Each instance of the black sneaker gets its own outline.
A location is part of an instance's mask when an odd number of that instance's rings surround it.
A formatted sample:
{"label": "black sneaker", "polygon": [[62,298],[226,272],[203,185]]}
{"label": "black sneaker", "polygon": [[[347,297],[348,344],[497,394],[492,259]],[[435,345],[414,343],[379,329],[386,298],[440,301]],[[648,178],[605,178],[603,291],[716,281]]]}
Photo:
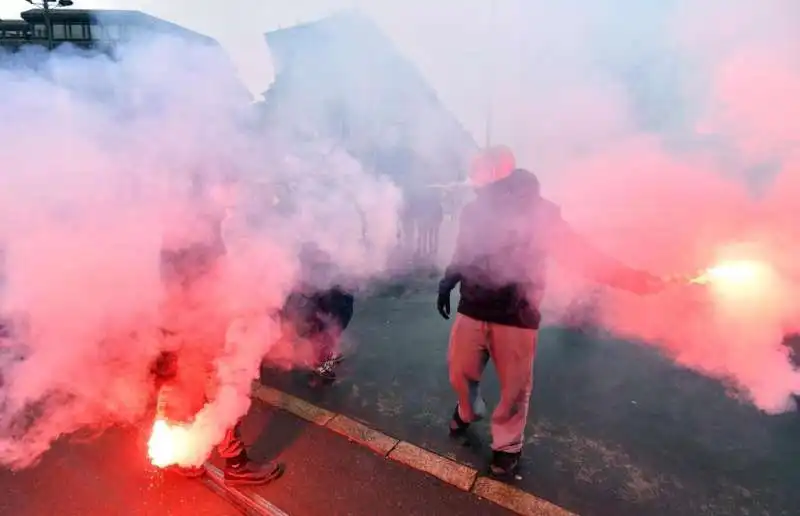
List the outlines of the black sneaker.
{"label": "black sneaker", "polygon": [[489,475],[498,479],[507,480],[513,479],[514,476],[518,473],[519,469],[521,454],[520,452],[512,453],[499,451],[495,451],[494,450],[489,468]]}
{"label": "black sneaker", "polygon": [[335,366],[335,362],[331,359],[327,359],[320,365],[313,370],[314,374],[323,380],[331,382],[336,380]]}
{"label": "black sneaker", "polygon": [[284,464],[275,462],[256,463],[251,461],[247,461],[239,465],[227,465],[224,469],[224,479],[227,484],[232,485],[263,485],[279,478],[284,473]]}
{"label": "black sneaker", "polygon": [[449,427],[450,436],[456,438],[463,437],[466,433],[470,426],[470,423],[464,422],[461,418],[459,414],[458,405],[456,405],[453,415],[450,422]]}
{"label": "black sneaker", "polygon": [[327,361],[331,361],[333,365],[338,365],[343,362],[345,358],[342,352],[337,352],[333,353],[328,356]]}

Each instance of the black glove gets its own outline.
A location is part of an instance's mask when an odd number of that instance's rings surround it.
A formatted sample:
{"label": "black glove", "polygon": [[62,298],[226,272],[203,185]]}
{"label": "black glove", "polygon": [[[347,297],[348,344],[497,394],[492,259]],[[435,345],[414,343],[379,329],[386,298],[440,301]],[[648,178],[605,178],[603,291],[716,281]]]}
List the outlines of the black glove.
{"label": "black glove", "polygon": [[450,317],[451,308],[450,303],[450,290],[441,290],[438,295],[437,302],[437,309],[439,313],[444,319],[448,320]]}

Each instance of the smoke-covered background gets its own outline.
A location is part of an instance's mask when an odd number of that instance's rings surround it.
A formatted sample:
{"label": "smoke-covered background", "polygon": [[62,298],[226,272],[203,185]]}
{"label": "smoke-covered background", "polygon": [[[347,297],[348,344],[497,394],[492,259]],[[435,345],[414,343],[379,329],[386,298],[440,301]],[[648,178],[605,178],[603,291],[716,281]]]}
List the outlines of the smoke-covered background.
{"label": "smoke-covered background", "polygon": [[[6,257],[4,311],[25,324],[24,338],[3,348],[0,460],[15,467],[29,464],[57,437],[83,427],[135,420],[145,409],[150,390],[147,368],[161,345],[157,331],[163,294],[158,261],[164,239],[178,246],[196,236],[195,213],[208,205],[235,204],[225,233],[229,250],[218,299],[225,317],[248,322],[223,355],[231,387],[215,407],[208,442],[247,409],[249,385],[279,332],[267,313],[280,305],[296,278],[298,245],[316,241],[356,286],[389,273],[405,193],[463,179],[466,155],[383,173],[353,157],[361,144],[391,148],[398,135],[370,123],[401,113],[418,122],[406,137],[421,156],[452,153],[441,144],[446,127],[426,118],[426,98],[403,95],[407,72],[393,62],[376,62],[361,38],[374,29],[356,23],[340,34],[340,51],[324,83],[316,75],[294,80],[309,92],[334,91],[342,100],[339,115],[351,121],[350,138],[316,134],[313,121],[331,116],[328,103],[296,100],[275,119],[261,116],[217,48],[168,37],[131,41],[114,60],[61,49],[46,62],[33,52],[4,57],[0,81],[1,226]],[[513,146],[520,165],[538,174],[545,195],[560,204],[564,217],[598,246],[629,264],[661,274],[689,274],[727,256],[765,259],[781,268],[753,293],[677,288],[645,300],[603,290],[595,317],[610,331],[644,339],[683,365],[727,382],[734,393],[771,412],[788,409],[789,395],[800,388],[781,336],[797,327],[796,230],[800,133],[798,7],[789,1],[645,1],[553,2],[502,0],[467,3],[447,2],[368,2],[362,9],[410,60],[477,142],[484,142],[487,114],[491,112],[491,140]],[[348,6],[335,2],[297,2],[296,15],[274,2],[228,2],[203,9],[202,2],[82,2],[83,7],[144,8],[217,37],[229,51],[250,93],[261,94],[280,67],[268,60],[261,32]],[[548,300],[551,316],[594,288],[558,267],[553,269]],[[455,224],[443,224],[439,265],[448,261]],[[197,183],[222,186],[223,198],[195,192]],[[385,84],[398,84],[395,98],[382,92]],[[276,197],[292,201],[291,209],[277,209]],[[470,193],[457,189],[458,205]],[[361,57],[350,62],[347,48]]]}
{"label": "smoke-covered background", "polygon": [[[260,362],[281,334],[272,316],[296,281],[298,248],[311,241],[327,252],[353,286],[382,270],[393,241],[400,194],[390,181],[365,173],[357,163],[323,145],[287,144],[276,151],[267,131],[253,124],[251,102],[218,47],[177,37],[165,36],[131,40],[113,58],[62,47],[47,59],[34,50],[4,56],[0,76],[3,165],[0,206],[5,267],[3,310],[10,317],[13,336],[4,345],[2,363],[1,459],[12,466],[24,466],[37,457],[56,438],[84,427],[130,421],[142,415],[152,394],[151,364],[165,344],[159,328],[177,324],[182,332],[191,331],[191,347],[217,361],[219,396],[205,410],[211,412],[200,448],[206,452],[248,408],[250,383],[258,374]],[[179,322],[163,314],[170,301],[161,280],[161,252],[214,241],[213,227],[204,223],[203,215],[216,210],[229,212],[222,229],[227,255],[216,282],[201,283],[196,289],[201,309],[192,309],[194,298],[179,308]],[[225,344],[208,342],[216,320],[237,321]],[[295,202],[289,209],[276,210],[276,201]],[[282,193],[291,180],[291,194]]]}

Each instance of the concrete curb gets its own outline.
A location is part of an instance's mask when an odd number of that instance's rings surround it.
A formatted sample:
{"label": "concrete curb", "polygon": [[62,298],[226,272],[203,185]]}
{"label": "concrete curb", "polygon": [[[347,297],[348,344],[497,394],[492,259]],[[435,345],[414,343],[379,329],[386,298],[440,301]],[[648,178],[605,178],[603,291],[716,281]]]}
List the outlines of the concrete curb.
{"label": "concrete curb", "polygon": [[289,515],[266,500],[262,497],[252,492],[240,490],[225,483],[222,471],[214,465],[207,463],[205,466],[207,474],[202,480],[211,490],[230,501],[248,516],[287,516]]}
{"label": "concrete curb", "polygon": [[254,398],[339,434],[354,442],[366,447],[380,455],[437,478],[460,489],[490,501],[515,513],[525,516],[577,516],[560,507],[515,487],[489,478],[479,476],[476,469],[429,451],[410,443],[393,438],[352,419],[316,406],[296,397],[273,388],[254,382],[252,394]]}

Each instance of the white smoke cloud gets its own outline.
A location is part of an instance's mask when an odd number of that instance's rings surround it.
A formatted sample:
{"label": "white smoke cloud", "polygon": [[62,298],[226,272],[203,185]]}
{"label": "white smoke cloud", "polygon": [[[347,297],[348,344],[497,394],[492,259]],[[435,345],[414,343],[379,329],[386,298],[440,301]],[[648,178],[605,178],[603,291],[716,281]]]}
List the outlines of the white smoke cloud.
{"label": "white smoke cloud", "polygon": [[[258,123],[250,101],[218,47],[171,36],[139,37],[119,48],[114,58],[61,47],[48,57],[36,51],[0,55],[0,162],[0,232],[5,259],[2,310],[13,322],[12,337],[4,340],[0,376],[0,462],[12,467],[26,467],[44,453],[52,442],[79,429],[134,421],[145,413],[154,393],[149,365],[168,343],[158,330],[164,324],[166,295],[160,272],[162,250],[210,239],[200,217],[210,206],[230,205],[223,231],[228,254],[215,282],[197,292],[214,313],[184,311],[181,323],[193,328],[198,338],[182,345],[208,357],[216,378],[217,394],[196,418],[197,455],[190,460],[199,461],[248,408],[251,381],[257,377],[261,361],[280,335],[274,315],[296,280],[298,246],[311,241],[325,249],[353,288],[382,270],[394,242],[399,192],[392,183],[367,171],[345,153],[302,148],[297,142],[280,142]],[[288,180],[297,184],[290,196],[295,209],[282,213],[274,209],[274,196]],[[197,196],[196,185],[231,184],[236,186]],[[216,320],[230,329],[218,342],[208,342]],[[290,154],[298,155],[295,166],[288,162]]]}

